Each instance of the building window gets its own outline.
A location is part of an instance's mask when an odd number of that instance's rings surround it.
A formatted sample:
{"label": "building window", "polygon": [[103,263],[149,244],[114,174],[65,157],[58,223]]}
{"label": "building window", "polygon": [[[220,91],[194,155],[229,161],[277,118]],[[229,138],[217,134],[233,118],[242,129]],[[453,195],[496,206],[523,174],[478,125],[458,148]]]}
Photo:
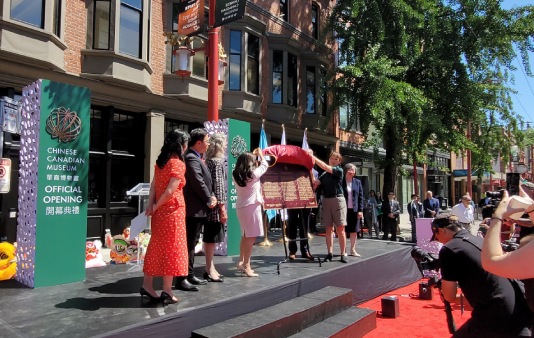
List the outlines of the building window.
{"label": "building window", "polygon": [[315,67],[309,66],[306,69],[306,114],[316,114],[316,82]]}
{"label": "building window", "polygon": [[95,2],[93,33],[93,49],[108,50],[110,49],[110,10],[111,2],[108,0],[96,0]]}
{"label": "building window", "polygon": [[53,28],[53,32],[56,36],[60,37],[61,27],[61,16],[62,4],[61,0],[54,0],[53,3],[53,16],[52,20]]}
{"label": "building window", "polygon": [[120,10],[119,46],[119,52],[130,55],[134,57],[141,58],[141,48],[143,8],[142,0],[122,0]]}
{"label": "building window", "polygon": [[248,56],[247,65],[247,91],[254,94],[259,94],[259,38],[252,34],[248,34],[248,41],[247,48],[248,46],[248,51],[247,58]]}
{"label": "building window", "polygon": [[189,132],[189,125],[184,122],[172,120],[165,119],[164,132],[165,135],[169,134],[168,133],[177,129],[187,132]]}
{"label": "building window", "polygon": [[320,112],[321,116],[326,116],[327,112],[327,96],[328,88],[326,78],[326,70],[325,70],[321,68],[320,71],[321,78],[320,99],[319,97]]}
{"label": "building window", "polygon": [[229,89],[238,91],[241,90],[241,67],[242,35],[242,31],[232,30],[230,32],[230,44],[229,67]]}
{"label": "building window", "polygon": [[289,22],[289,13],[288,4],[288,0],[280,0],[280,12],[279,17],[285,21]]}
{"label": "building window", "polygon": [[[229,63],[228,67],[229,77],[229,90],[240,91],[242,90],[257,95],[259,94],[260,50],[260,41],[258,37],[252,34],[238,30],[230,30],[229,39]],[[243,80],[242,74],[246,74]]]}
{"label": "building window", "polygon": [[316,39],[318,39],[318,19],[319,21],[318,14],[318,6],[316,5],[312,5],[311,16],[312,27],[311,28],[311,35]]}
{"label": "building window", "polygon": [[102,108],[92,108],[91,113],[90,159],[89,186],[89,201],[99,207],[109,207],[108,203],[127,205],[126,191],[143,181],[143,167],[144,151],[143,147],[145,124],[144,115],[116,110],[112,107]]}
{"label": "building window", "polygon": [[275,50],[273,53],[273,72],[272,95],[272,102],[278,104],[283,103],[283,96],[282,91],[283,93],[283,51]]}
{"label": "building window", "polygon": [[11,5],[10,15],[11,19],[23,22],[40,28],[44,28],[44,18],[45,0],[22,0],[18,1],[12,0]]}
{"label": "building window", "polygon": [[288,99],[288,105],[292,106],[297,107],[297,87],[298,85],[297,58],[295,55],[288,53],[288,91],[287,95]]}
{"label": "building window", "polygon": [[340,128],[347,131],[360,131],[360,127],[359,118],[357,114],[351,114],[351,112],[350,108],[348,104],[344,104],[339,107],[339,114]]}
{"label": "building window", "polygon": [[204,50],[200,48],[204,48],[204,45],[201,40],[195,39],[192,44],[192,46],[196,51],[193,57],[192,62],[192,74],[199,77],[203,78],[207,78],[207,64]]}
{"label": "building window", "polygon": [[348,105],[343,105],[339,107],[339,125],[341,129],[346,130],[348,125],[349,118],[348,113],[349,112]]}
{"label": "building window", "polygon": [[118,1],[106,0],[93,0],[92,17],[92,22],[90,26],[93,32],[91,44],[93,49],[114,51],[118,54],[124,54],[144,61],[148,61],[148,51],[150,39],[149,30],[149,6],[150,2],[141,0],[122,0]]}

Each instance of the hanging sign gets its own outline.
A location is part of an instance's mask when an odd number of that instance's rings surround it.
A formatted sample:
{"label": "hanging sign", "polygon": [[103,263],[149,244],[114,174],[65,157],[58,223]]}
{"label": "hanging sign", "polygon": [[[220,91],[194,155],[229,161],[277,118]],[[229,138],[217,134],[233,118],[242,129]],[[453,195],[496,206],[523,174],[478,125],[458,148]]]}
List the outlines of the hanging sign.
{"label": "hanging sign", "polygon": [[11,165],[11,160],[8,158],[1,158],[0,161],[0,193],[7,193],[10,191],[10,187]]}
{"label": "hanging sign", "polygon": [[245,10],[246,0],[216,0],[215,9],[215,16],[214,27],[218,27],[223,25],[240,19],[244,16]]}
{"label": "hanging sign", "polygon": [[178,22],[178,27],[177,31],[179,35],[188,36],[200,33],[202,31],[204,24],[204,0],[188,0],[183,3],[184,7],[179,9]]}
{"label": "hanging sign", "polygon": [[2,127],[3,131],[16,134],[20,134],[20,105],[18,101],[7,97],[2,97],[0,104],[1,104],[1,115],[3,116],[2,123]]}

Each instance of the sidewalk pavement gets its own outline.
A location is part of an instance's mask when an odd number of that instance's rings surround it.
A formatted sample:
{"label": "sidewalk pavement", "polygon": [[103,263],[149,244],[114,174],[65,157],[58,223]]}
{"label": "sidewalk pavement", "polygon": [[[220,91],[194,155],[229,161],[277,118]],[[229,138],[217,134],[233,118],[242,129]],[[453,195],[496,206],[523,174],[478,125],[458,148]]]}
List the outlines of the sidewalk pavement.
{"label": "sidewalk pavement", "polygon": [[[399,226],[401,231],[400,236],[401,237],[402,237],[404,242],[410,242],[412,237],[411,230],[411,224],[409,220],[409,216],[407,212],[405,212],[400,214],[400,222]],[[478,219],[475,220],[474,224],[471,228],[471,232],[473,235],[477,235],[478,229],[480,224],[482,220],[480,214],[478,218]],[[441,210],[440,213],[445,213],[450,212],[450,209],[446,210]],[[399,237],[399,235],[396,236]]]}

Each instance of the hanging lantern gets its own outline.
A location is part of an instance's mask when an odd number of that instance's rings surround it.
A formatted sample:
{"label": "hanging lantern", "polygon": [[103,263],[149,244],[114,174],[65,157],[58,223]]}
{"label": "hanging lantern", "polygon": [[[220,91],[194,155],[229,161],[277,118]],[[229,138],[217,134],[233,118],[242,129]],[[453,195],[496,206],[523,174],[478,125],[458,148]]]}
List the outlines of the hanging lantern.
{"label": "hanging lantern", "polygon": [[218,84],[220,85],[224,84],[224,70],[227,65],[227,62],[221,59],[219,59],[218,64]]}
{"label": "hanging lantern", "polygon": [[219,42],[218,47],[219,60],[218,61],[218,84],[220,85],[224,84],[224,77],[225,73],[224,72],[224,68],[228,65],[226,61],[225,60],[227,57],[224,48],[221,43],[222,42]]}
{"label": "hanging lantern", "polygon": [[175,59],[174,60],[174,64],[175,74],[182,76],[190,76],[191,72],[189,69],[190,57],[196,53],[194,51],[185,46],[181,46],[174,50]]}

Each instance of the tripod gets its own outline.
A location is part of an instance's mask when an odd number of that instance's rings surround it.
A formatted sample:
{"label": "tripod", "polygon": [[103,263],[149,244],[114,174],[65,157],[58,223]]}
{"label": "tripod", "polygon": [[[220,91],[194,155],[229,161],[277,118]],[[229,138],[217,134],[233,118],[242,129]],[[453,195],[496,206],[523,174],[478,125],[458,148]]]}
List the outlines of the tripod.
{"label": "tripod", "polygon": [[[285,259],[281,261],[277,264],[277,273],[280,274],[280,265],[289,261],[290,261],[288,250],[286,243],[295,243],[301,241],[309,241],[309,227],[312,214],[313,213],[309,212],[307,218],[304,217],[304,212],[305,208],[298,210],[302,224],[303,233],[300,235],[303,237],[298,237],[294,239],[286,239],[287,224],[287,220],[284,220],[282,224],[283,230],[282,236],[285,252]],[[317,260],[321,268],[322,266],[320,258],[312,256],[312,261]],[[311,254],[310,248],[308,243],[306,250]]]}

